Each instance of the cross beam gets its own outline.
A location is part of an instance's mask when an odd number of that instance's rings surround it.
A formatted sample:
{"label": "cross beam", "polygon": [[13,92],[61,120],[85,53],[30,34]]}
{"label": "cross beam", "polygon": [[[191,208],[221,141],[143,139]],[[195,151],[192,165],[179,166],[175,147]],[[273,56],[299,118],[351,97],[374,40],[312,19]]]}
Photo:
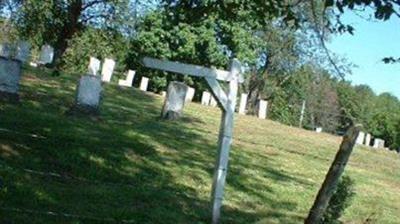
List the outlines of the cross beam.
{"label": "cross beam", "polygon": [[[227,171],[230,150],[232,141],[234,122],[234,113],[235,109],[239,83],[244,81],[241,74],[242,68],[241,63],[236,59],[232,60],[231,64],[230,71],[219,70],[212,68],[208,68],[196,65],[185,64],[177,62],[165,61],[146,57],[142,60],[146,67],[187,75],[205,78],[212,91],[213,96],[217,99],[219,105],[223,111],[221,120],[218,144],[219,149],[214,172],[212,191],[212,223],[215,224],[219,223],[225,183]],[[229,88],[227,92],[222,89],[217,80],[229,82]]]}

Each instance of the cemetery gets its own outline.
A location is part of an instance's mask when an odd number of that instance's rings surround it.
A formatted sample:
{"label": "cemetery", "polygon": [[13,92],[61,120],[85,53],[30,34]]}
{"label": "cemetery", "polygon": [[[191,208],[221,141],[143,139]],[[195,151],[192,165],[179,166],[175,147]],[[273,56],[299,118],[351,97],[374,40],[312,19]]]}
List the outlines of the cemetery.
{"label": "cemetery", "polygon": [[[297,6],[280,6],[276,3],[267,2],[271,9],[258,2],[244,4],[243,0],[232,3],[163,1],[145,4],[134,2],[134,11],[130,2],[82,1],[63,2],[65,9],[51,2],[42,2],[44,8],[36,9],[36,1],[9,1],[0,4],[0,25],[5,34],[0,34],[0,223],[258,223],[302,223],[306,224],[371,223],[400,223],[400,172],[400,144],[398,138],[400,119],[400,100],[390,92],[377,94],[367,85],[356,85],[345,79],[343,74],[336,75],[326,67],[302,61],[311,54],[285,51],[298,50],[296,43],[308,48],[292,33],[301,30],[291,8],[308,6],[314,20],[318,17],[314,10],[322,6],[324,18],[327,9],[338,7],[338,13],[344,13],[342,7],[354,8],[346,2],[325,2],[324,6],[299,2]],[[344,65],[332,58],[321,35],[321,49],[310,48],[305,50],[324,51],[328,59],[316,53],[321,61],[327,60],[339,73]],[[272,16],[272,21],[284,27],[264,24],[266,16]],[[377,20],[385,16],[375,1]],[[228,7],[237,18],[223,18]],[[400,59],[384,58],[384,63],[400,63]],[[252,39],[262,37],[269,43],[265,46]],[[32,26],[30,18],[45,16],[45,23],[39,18]],[[300,11],[306,19],[308,13]],[[249,21],[241,15],[252,17]]]}

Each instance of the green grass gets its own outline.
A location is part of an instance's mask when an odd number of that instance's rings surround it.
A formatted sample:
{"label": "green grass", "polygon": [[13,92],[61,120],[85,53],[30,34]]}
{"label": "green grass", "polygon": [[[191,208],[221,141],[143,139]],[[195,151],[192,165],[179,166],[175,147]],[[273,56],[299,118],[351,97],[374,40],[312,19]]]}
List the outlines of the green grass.
{"label": "green grass", "polygon": [[[167,122],[159,120],[163,98],[154,94],[141,92],[132,88],[121,88],[112,84],[105,85],[104,96],[100,116],[94,117],[65,115],[73,104],[78,76],[72,77],[64,74],[60,77],[50,77],[46,72],[27,68],[22,81],[21,92],[21,102],[17,104],[0,103],[0,174],[3,184],[0,194],[0,223],[118,223],[127,220],[137,223],[210,223],[210,194],[214,163],[217,151],[217,137],[220,115],[219,108],[205,107],[195,103],[186,105],[185,116],[181,121]],[[339,137],[311,132],[248,116],[237,116],[221,223],[301,223],[306,216],[341,141]],[[362,223],[369,218],[374,223],[400,223],[400,165],[399,156],[392,152],[357,146],[345,171],[356,181],[356,196],[342,219],[345,223]],[[43,214],[48,211],[81,216],[77,217]]]}

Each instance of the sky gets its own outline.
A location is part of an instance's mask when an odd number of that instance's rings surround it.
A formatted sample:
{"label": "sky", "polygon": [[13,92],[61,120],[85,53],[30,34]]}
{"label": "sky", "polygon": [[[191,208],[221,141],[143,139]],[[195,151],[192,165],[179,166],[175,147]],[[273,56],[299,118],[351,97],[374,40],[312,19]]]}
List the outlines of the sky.
{"label": "sky", "polygon": [[352,73],[346,76],[346,80],[351,80],[354,85],[367,84],[378,94],[385,92],[389,92],[396,96],[400,99],[400,63],[396,64],[384,64],[381,58],[392,56],[396,58],[400,58],[400,19],[394,16],[388,21],[372,21],[366,20],[367,16],[361,17],[353,12],[346,12],[343,17],[343,23],[351,25],[356,29],[354,35],[346,34],[339,35],[332,38],[331,42],[327,44],[328,48],[333,52],[347,59],[358,67],[352,69]]}

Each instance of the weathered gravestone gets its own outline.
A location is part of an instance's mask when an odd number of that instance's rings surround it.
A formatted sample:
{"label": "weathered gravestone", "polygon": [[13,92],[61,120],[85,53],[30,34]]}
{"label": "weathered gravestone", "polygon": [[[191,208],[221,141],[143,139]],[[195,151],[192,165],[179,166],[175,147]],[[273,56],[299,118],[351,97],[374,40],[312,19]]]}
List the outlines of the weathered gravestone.
{"label": "weathered gravestone", "polygon": [[[145,58],[143,61],[145,66],[165,71],[174,72],[179,74],[204,77],[212,91],[214,97],[218,100],[218,104],[222,111],[222,114],[219,137],[219,149],[218,156],[215,167],[213,184],[212,187],[212,223],[215,224],[219,223],[225,183],[228,165],[229,153],[231,147],[233,132],[234,115],[236,104],[237,94],[239,86],[239,83],[243,83],[243,78],[241,74],[243,68],[237,59],[232,60],[230,71],[219,70],[214,68],[210,68],[194,65],[184,64],[176,62],[165,61],[149,58]],[[218,80],[228,82],[228,91],[224,90],[219,83]]]}
{"label": "weathered gravestone", "polygon": [[361,145],[364,143],[365,133],[361,131],[360,131],[358,135],[356,140],[356,144]]}
{"label": "weathered gravestone", "polygon": [[101,63],[102,62],[98,59],[94,57],[90,57],[90,60],[88,68],[88,74],[93,75],[97,75],[100,69]]}
{"label": "weathered gravestone", "polygon": [[376,139],[375,137],[374,142],[373,148],[384,148],[385,141],[381,139],[377,138]]}
{"label": "weathered gravestone", "polygon": [[210,101],[210,106],[215,107],[219,104],[217,102],[216,99],[212,96],[211,96]]}
{"label": "weathered gravestone", "polygon": [[51,64],[53,62],[54,54],[54,48],[49,45],[45,45],[43,46],[42,46],[40,55],[39,59],[38,64],[42,65]]}
{"label": "weathered gravestone", "polygon": [[191,102],[193,100],[195,93],[195,89],[190,87],[188,87],[188,90],[186,95],[185,102]]}
{"label": "weathered gravestone", "polygon": [[188,86],[183,83],[174,81],[169,83],[166,97],[162,111],[161,117],[164,119],[169,120],[176,120],[181,117],[185,102],[186,97],[188,90]]}
{"label": "weathered gravestone", "polygon": [[86,75],[81,77],[78,84],[77,89],[76,100],[74,109],[84,113],[95,114],[99,113],[99,108],[101,99],[102,85],[102,81],[99,76],[91,75]]}
{"label": "weathered gravestone", "polygon": [[120,79],[118,83],[119,85],[120,86],[131,87],[135,76],[136,71],[129,70],[128,72],[125,80]]}
{"label": "weathered gravestone", "polygon": [[102,81],[105,82],[110,82],[111,80],[115,65],[116,64],[114,60],[106,58],[103,64],[102,71]]}
{"label": "weathered gravestone", "polygon": [[16,59],[22,62],[26,62],[28,59],[30,55],[30,44],[28,42],[24,41],[20,41],[17,46],[17,52],[15,58]]}
{"label": "weathered gravestone", "polygon": [[244,115],[246,114],[246,107],[248,94],[242,93],[240,99],[240,101],[238,113]]}
{"label": "weathered gravestone", "polygon": [[371,134],[367,133],[365,139],[365,143],[363,143],[367,146],[370,146],[371,140]]}
{"label": "weathered gravestone", "polygon": [[259,103],[259,110],[258,117],[262,119],[266,119],[267,115],[267,113],[268,101],[262,100],[260,100]]}
{"label": "weathered gravestone", "polygon": [[11,53],[11,48],[10,44],[6,43],[1,43],[0,46],[0,57],[9,58]]}
{"label": "weathered gravestone", "polygon": [[209,92],[205,91],[203,91],[202,95],[201,104],[204,105],[208,106],[210,103],[211,94]]}
{"label": "weathered gravestone", "polygon": [[140,85],[140,90],[145,91],[147,91],[149,80],[147,77],[142,77]]}
{"label": "weathered gravestone", "polygon": [[20,83],[22,69],[21,68],[22,62],[18,60],[9,58],[1,57],[0,58],[0,98],[4,100],[17,101],[18,101],[19,97],[18,93],[19,87],[19,81]]}

